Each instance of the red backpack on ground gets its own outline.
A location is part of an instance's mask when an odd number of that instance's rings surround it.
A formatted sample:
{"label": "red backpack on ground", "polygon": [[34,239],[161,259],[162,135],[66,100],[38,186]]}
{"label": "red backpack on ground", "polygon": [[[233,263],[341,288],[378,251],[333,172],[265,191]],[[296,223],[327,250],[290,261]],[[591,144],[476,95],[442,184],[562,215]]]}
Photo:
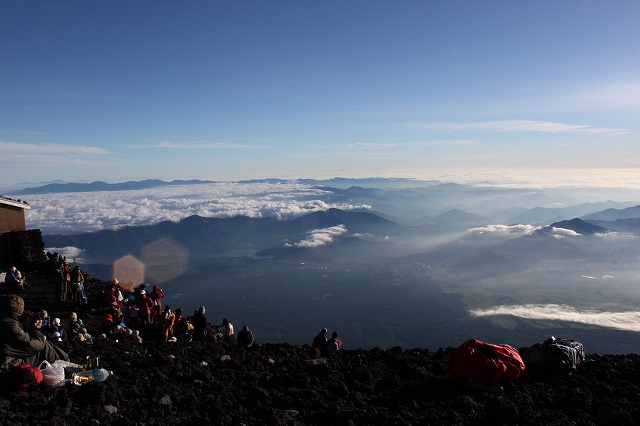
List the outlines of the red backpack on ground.
{"label": "red backpack on ground", "polygon": [[0,391],[9,392],[20,390],[27,390],[33,387],[35,387],[43,381],[43,374],[39,368],[28,364],[22,364],[11,368],[7,371],[3,373],[0,379]]}
{"label": "red backpack on ground", "polygon": [[517,379],[525,371],[525,365],[517,349],[505,344],[492,344],[473,339],[465,342],[452,352],[446,364],[446,370],[450,379],[459,382],[465,382],[471,379],[484,385],[493,386],[498,385],[504,381]]}

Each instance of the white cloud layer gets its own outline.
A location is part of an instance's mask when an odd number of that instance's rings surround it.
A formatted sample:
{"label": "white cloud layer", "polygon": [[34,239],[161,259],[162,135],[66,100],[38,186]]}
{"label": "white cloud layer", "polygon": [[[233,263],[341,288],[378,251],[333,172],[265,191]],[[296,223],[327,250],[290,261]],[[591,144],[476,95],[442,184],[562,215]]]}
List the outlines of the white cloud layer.
{"label": "white cloud layer", "polygon": [[286,243],[285,246],[289,247],[312,248],[330,244],[339,236],[347,232],[345,225],[339,225],[333,227],[313,230],[308,233],[308,237],[298,243]]}
{"label": "white cloud layer", "polygon": [[76,247],[70,246],[64,247],[45,247],[46,251],[53,253],[57,253],[61,255],[66,257],[67,261],[71,263],[75,262],[78,263],[82,263],[86,260],[81,256],[84,250]]}
{"label": "white cloud layer", "polygon": [[468,230],[468,232],[481,235],[484,234],[507,235],[529,235],[541,227],[525,224],[509,225],[491,224],[480,227],[473,228]]}
{"label": "white cloud layer", "polygon": [[550,229],[550,233],[559,238],[564,237],[576,237],[581,235],[581,234],[577,232],[570,229],[555,227],[551,227]]}
{"label": "white cloud layer", "polygon": [[31,207],[27,212],[28,227],[39,229],[45,234],[89,232],[126,226],[146,225],[166,221],[177,221],[192,215],[207,217],[230,217],[238,215],[253,217],[275,217],[279,219],[287,219],[313,212],[335,208],[346,210],[361,208],[369,209],[370,205],[329,202],[325,199],[333,194],[310,186],[291,182],[287,183],[221,183],[175,186],[133,191],[119,191],[63,193],[32,195],[26,196]]}
{"label": "white cloud layer", "polygon": [[570,306],[557,304],[547,304],[545,305],[531,304],[525,305],[508,305],[482,310],[470,310],[471,314],[478,317],[503,316],[508,315],[526,319],[537,320],[549,320],[573,322],[593,325],[615,329],[640,332],[640,311],[613,312],[579,309]]}

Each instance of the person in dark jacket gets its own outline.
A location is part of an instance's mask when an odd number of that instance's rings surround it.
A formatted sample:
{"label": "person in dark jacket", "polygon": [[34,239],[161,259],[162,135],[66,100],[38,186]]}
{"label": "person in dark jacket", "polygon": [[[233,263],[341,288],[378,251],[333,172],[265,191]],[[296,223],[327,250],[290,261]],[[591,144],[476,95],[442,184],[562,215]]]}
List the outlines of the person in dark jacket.
{"label": "person in dark jacket", "polygon": [[237,343],[242,347],[249,348],[253,346],[254,342],[254,337],[252,333],[249,329],[247,325],[244,325],[239,333],[238,332],[237,339]]}
{"label": "person in dark jacket", "polygon": [[314,338],[311,345],[313,349],[316,349],[321,351],[325,349],[327,345],[328,334],[328,330],[327,328],[323,328]]}
{"label": "person in dark jacket", "polygon": [[206,334],[207,322],[205,314],[206,310],[205,306],[201,306],[196,313],[192,316],[193,334],[193,340],[203,340]]}
{"label": "person in dark jacket", "polygon": [[0,302],[0,369],[4,369],[21,364],[29,364],[38,367],[45,359],[51,363],[59,359],[68,361],[68,355],[45,338],[40,329],[42,325],[42,319],[36,315],[30,323],[30,327],[26,331],[21,323],[20,319],[24,312],[24,300],[16,295],[9,295]]}
{"label": "person in dark jacket", "polygon": [[181,308],[177,308],[175,312],[175,316],[173,330],[173,336],[176,340],[180,341],[184,340],[184,336],[186,336],[188,331],[188,323],[186,319],[183,314],[183,310]]}
{"label": "person in dark jacket", "polygon": [[20,273],[16,267],[11,267],[9,271],[6,274],[5,279],[5,283],[10,291],[17,292],[23,292],[25,287],[24,278],[23,280]]}
{"label": "person in dark jacket", "polygon": [[87,299],[85,291],[85,282],[84,275],[78,264],[77,266],[76,264],[71,272],[71,276],[72,298],[75,306],[78,307],[87,303]]}

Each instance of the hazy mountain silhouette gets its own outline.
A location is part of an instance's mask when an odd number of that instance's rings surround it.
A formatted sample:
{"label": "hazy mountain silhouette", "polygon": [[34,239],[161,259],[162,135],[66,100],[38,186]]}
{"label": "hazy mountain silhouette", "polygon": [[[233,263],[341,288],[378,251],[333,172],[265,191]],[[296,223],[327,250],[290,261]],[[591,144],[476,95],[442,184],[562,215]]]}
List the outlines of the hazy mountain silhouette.
{"label": "hazy mountain silhouette", "polygon": [[143,247],[161,239],[169,239],[177,243],[197,257],[219,256],[233,250],[258,251],[276,247],[284,247],[286,241],[301,241],[313,230],[328,228],[344,225],[350,234],[355,233],[386,234],[395,232],[399,228],[397,224],[370,213],[342,211],[336,208],[325,211],[314,212],[290,221],[283,221],[272,218],[252,218],[245,216],[237,216],[225,218],[206,218],[194,215],[177,222],[167,221],[147,226],[131,226],[114,230],[72,235],[45,235],[44,239],[48,247],[75,247],[85,250],[85,255],[95,261],[109,262],[128,253],[139,254]]}
{"label": "hazy mountain silhouette", "polygon": [[575,218],[573,219],[560,221],[553,223],[548,227],[568,229],[576,232],[583,235],[589,235],[600,234],[610,232],[610,230],[606,228],[589,223],[579,218]]}
{"label": "hazy mountain silhouette", "polygon": [[108,183],[101,181],[97,181],[90,183],[53,183],[38,187],[26,188],[15,193],[16,195],[33,194],[57,193],[78,192],[111,191],[132,190],[147,189],[165,186],[184,185],[191,185],[209,183],[213,181],[191,180],[176,180],[169,182],[153,179],[139,181],[129,181],[121,183]]}
{"label": "hazy mountain silhouette", "polygon": [[640,218],[628,218],[624,219],[617,219],[612,221],[602,220],[588,220],[588,222],[594,225],[600,226],[614,231],[637,234],[640,234]]}
{"label": "hazy mountain silhouette", "polygon": [[432,217],[426,216],[419,219],[414,223],[417,225],[432,225],[443,226],[450,229],[461,229],[488,224],[489,219],[485,216],[467,212],[459,209],[452,209],[441,214]]}
{"label": "hazy mountain silhouette", "polygon": [[592,222],[595,220],[608,221],[614,221],[618,219],[631,219],[640,218],[640,205],[621,209],[610,208],[602,211],[589,214],[581,217],[583,219]]}

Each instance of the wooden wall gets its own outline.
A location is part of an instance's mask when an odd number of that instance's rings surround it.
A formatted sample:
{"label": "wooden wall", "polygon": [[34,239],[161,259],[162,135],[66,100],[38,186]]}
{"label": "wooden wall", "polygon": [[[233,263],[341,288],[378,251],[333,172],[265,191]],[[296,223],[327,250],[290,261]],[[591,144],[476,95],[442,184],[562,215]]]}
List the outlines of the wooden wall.
{"label": "wooden wall", "polygon": [[7,232],[26,231],[26,223],[25,212],[23,208],[21,208],[0,203],[0,233]]}

